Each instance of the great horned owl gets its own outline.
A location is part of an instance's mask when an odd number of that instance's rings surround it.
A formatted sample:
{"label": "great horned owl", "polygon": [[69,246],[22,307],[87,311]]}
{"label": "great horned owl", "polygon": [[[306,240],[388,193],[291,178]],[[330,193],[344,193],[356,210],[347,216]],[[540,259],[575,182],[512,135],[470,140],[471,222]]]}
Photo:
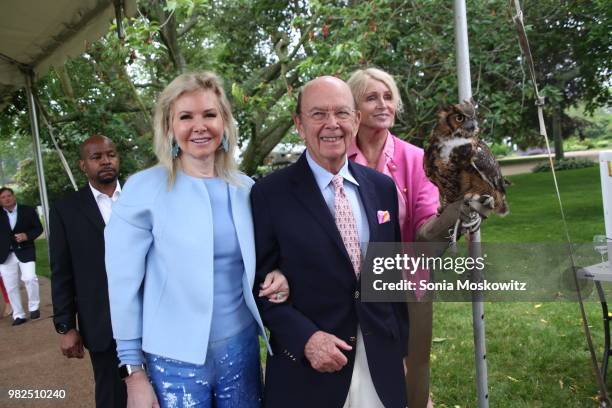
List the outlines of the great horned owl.
{"label": "great horned owl", "polygon": [[424,166],[427,177],[438,187],[440,193],[441,211],[447,205],[461,199],[475,199],[498,214],[504,215],[508,213],[508,205],[506,199],[505,186],[509,184],[502,176],[500,168],[491,151],[487,145],[478,138],[479,131],[475,107],[472,100],[460,104],[452,105],[442,108],[438,112],[438,121],[431,133],[428,147],[426,148]]}

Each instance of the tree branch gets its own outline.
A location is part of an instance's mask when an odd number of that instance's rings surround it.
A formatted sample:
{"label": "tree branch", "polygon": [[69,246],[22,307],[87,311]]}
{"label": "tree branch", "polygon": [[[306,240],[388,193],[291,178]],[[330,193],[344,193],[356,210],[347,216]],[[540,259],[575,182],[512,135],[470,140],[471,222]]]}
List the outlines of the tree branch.
{"label": "tree branch", "polygon": [[[75,122],[82,119],[86,115],[82,112],[76,112],[57,118],[49,118],[49,123],[53,125],[57,124]],[[118,106],[112,106],[105,109],[107,112],[114,113],[141,113],[142,111],[140,107]]]}
{"label": "tree branch", "polygon": [[198,20],[201,15],[201,13],[199,13],[193,12],[189,18],[182,27],[177,30],[177,37],[180,38],[188,32],[197,24]]}

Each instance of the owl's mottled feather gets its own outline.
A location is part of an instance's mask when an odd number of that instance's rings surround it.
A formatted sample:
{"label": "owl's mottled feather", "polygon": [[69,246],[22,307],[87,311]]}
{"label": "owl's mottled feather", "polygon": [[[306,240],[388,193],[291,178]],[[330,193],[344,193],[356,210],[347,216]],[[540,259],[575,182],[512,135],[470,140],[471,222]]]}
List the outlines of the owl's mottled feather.
{"label": "owl's mottled feather", "polygon": [[494,200],[493,210],[500,214],[506,214],[508,210],[505,189],[507,182],[503,177],[499,165],[489,147],[478,138],[479,131],[475,108],[471,100],[460,104],[448,106],[438,111],[438,121],[431,133],[425,153],[424,167],[427,176],[439,189],[442,209],[448,204],[461,199],[477,196],[491,196]]}

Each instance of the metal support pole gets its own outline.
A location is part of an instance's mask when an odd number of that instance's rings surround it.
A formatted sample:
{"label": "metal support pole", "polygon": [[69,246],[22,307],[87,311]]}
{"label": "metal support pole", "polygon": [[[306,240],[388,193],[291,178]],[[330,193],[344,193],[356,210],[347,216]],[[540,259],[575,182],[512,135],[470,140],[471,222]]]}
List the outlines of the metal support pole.
{"label": "metal support pole", "polygon": [[[474,291],[472,295],[472,312],[476,375],[478,403],[478,408],[488,408],[489,404],[488,393],[488,379],[486,357],[485,325],[483,296],[482,292]],[[467,17],[465,0],[454,0],[455,37],[457,60],[457,72],[459,95],[459,103],[472,97],[469,56],[469,48],[467,26]],[[468,235],[469,241],[469,253],[472,258],[480,257],[482,252],[480,242],[480,230]],[[483,276],[474,268],[470,275],[473,282],[481,281]]]}
{"label": "metal support pole", "polygon": [[34,156],[36,166],[41,203],[43,210],[45,233],[48,237],[49,229],[48,217],[49,213],[49,207],[43,164],[41,149],[37,114],[35,102],[32,89],[33,83],[33,73],[31,72],[24,72],[26,84],[25,89],[28,103],[30,120],[32,133]]}

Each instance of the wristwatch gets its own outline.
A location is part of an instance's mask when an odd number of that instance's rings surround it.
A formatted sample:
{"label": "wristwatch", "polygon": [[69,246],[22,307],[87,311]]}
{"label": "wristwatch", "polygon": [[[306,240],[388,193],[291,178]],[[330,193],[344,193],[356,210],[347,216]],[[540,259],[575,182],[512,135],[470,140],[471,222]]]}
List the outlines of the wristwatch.
{"label": "wristwatch", "polygon": [[127,364],[119,367],[119,374],[121,379],[124,379],[136,372],[141,371],[146,371],[146,367],[145,364],[141,364],[135,365]]}
{"label": "wristwatch", "polygon": [[70,330],[73,328],[73,327],[66,323],[65,323],[57,322],[59,323],[55,323],[55,329],[58,334],[65,334]]}

